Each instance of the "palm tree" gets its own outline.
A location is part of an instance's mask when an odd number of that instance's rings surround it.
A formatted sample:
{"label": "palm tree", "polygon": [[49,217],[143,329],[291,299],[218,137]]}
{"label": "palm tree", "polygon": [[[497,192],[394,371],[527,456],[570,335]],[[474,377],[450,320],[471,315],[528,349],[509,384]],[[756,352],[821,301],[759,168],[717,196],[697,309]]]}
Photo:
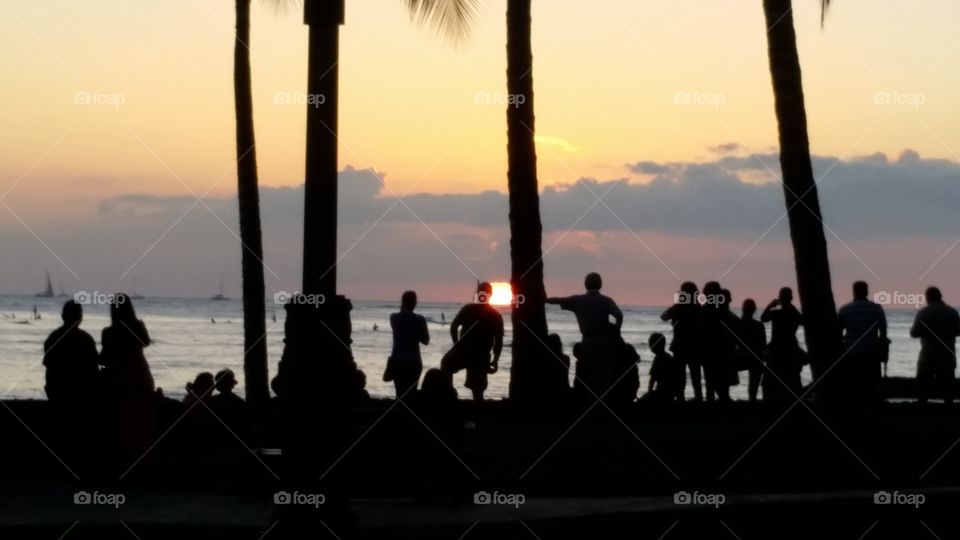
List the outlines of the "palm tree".
{"label": "palm tree", "polygon": [[[792,242],[800,303],[805,319],[805,332],[814,380],[819,379],[840,356],[842,348],[832,288],[826,238],[824,232],[817,188],[812,168],[800,64],[793,20],[791,0],[763,0],[767,28],[769,57],[780,143],[780,158],[785,199]],[[824,12],[831,1],[822,0]]]}
{"label": "palm tree", "polygon": [[535,135],[531,0],[507,0],[507,74],[508,104],[507,111],[508,137],[508,176],[511,241],[511,281],[515,294],[524,301],[516,305],[512,312],[513,332],[513,359],[510,388],[510,398],[523,402],[542,402],[561,397],[568,385],[565,367],[548,349],[542,243],[542,228],[539,197]]}
{"label": "palm tree", "polygon": [[250,403],[265,403],[269,397],[267,358],[265,300],[265,284],[257,166],[253,112],[250,55],[250,20],[251,0],[236,0],[236,26],[234,56],[234,79],[240,236],[242,247],[242,279],[244,319],[244,368],[246,396]]}
{"label": "palm tree", "polygon": [[[541,402],[561,396],[568,386],[565,368],[547,347],[547,331],[542,253],[542,228],[538,187],[534,105],[531,0],[508,0],[507,11],[507,87],[509,104],[507,108],[509,213],[511,236],[511,282],[514,294],[524,302],[515,304],[512,312],[513,342],[510,399],[522,402]],[[407,0],[412,13],[423,20],[431,21],[441,30],[458,39],[463,38],[463,23],[469,20],[475,1]]]}

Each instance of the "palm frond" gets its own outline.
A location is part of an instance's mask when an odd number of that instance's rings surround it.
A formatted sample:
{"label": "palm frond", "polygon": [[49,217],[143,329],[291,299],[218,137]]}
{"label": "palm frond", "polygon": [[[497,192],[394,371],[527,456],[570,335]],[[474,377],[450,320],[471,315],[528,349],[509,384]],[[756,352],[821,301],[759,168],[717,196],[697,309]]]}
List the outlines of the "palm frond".
{"label": "palm frond", "polygon": [[419,23],[428,24],[458,43],[463,41],[469,33],[470,25],[481,0],[405,0],[412,18]]}
{"label": "palm frond", "polygon": [[302,4],[302,0],[263,0],[265,4],[272,8],[279,13],[285,13],[294,8],[298,7]]}

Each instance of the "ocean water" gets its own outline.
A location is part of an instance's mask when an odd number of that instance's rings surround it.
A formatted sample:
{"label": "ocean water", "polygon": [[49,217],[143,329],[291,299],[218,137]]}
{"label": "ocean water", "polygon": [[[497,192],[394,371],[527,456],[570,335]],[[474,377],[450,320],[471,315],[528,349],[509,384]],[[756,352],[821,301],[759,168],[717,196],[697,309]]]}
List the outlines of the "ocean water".
{"label": "ocean water", "polygon": [[[239,300],[215,301],[204,299],[156,299],[134,300],[138,315],[144,321],[154,342],[145,352],[156,382],[168,396],[179,398],[185,394],[185,386],[198,372],[230,368],[236,372],[239,382],[238,392],[243,392],[242,367],[243,341],[241,304]],[[60,308],[64,299],[55,299],[0,295],[0,399],[43,398],[44,373],[42,345],[48,334],[60,324]],[[388,315],[399,309],[395,303],[354,301],[353,319],[353,352],[357,363],[367,376],[367,389],[373,397],[393,397],[393,384],[382,382],[382,375],[392,342]],[[670,333],[669,325],[660,321],[661,307],[623,307],[625,319],[623,329],[624,338],[636,347],[641,356],[641,388],[645,390],[651,357],[646,341],[652,332]],[[908,335],[915,311],[888,311],[889,335],[892,341],[888,375],[893,376],[914,376],[920,344]],[[416,310],[428,319],[432,343],[422,348],[425,369],[438,366],[442,355],[452,347],[448,326],[441,324],[441,314],[451,321],[460,306],[453,303],[421,303]],[[491,376],[487,397],[493,399],[507,397],[509,384],[511,335],[509,309],[503,309],[506,331],[504,352],[499,372]],[[268,335],[269,367],[272,378],[282,351],[284,310],[268,304]],[[561,335],[567,355],[580,336],[573,315],[552,306],[547,309],[550,331]],[[108,306],[86,306],[83,327],[99,342],[101,329],[108,324]],[[742,384],[731,389],[734,398],[746,399],[746,376],[742,373]],[[463,387],[464,372],[454,378],[461,398],[469,398],[469,391]],[[32,320],[33,305],[38,306],[42,319]],[[804,368],[804,382],[809,381],[809,370]],[[271,320],[275,310],[277,321]]]}

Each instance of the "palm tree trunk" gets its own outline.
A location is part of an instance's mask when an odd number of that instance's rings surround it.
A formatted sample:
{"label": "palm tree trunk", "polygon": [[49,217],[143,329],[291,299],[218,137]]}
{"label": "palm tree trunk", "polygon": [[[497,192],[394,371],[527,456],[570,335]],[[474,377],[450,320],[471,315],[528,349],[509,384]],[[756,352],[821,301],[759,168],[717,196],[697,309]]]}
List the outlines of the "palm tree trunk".
{"label": "palm tree trunk", "polygon": [[531,0],[508,0],[507,16],[508,36],[507,51],[508,61],[507,74],[509,103],[507,111],[509,168],[508,175],[511,240],[511,280],[514,293],[524,301],[515,305],[512,313],[513,341],[510,398],[522,402],[542,401],[557,397],[567,385],[565,367],[546,347],[548,333],[545,312],[545,294],[542,255],[542,228],[539,203],[534,107]]}
{"label": "palm tree trunk", "polygon": [[794,253],[799,297],[804,319],[806,340],[814,379],[819,379],[839,357],[842,348],[831,281],[826,239],[824,233],[817,188],[812,169],[800,64],[793,21],[791,0],[763,0],[768,32],[769,55],[780,141],[780,157],[785,198]]}
{"label": "palm tree trunk", "polygon": [[234,80],[236,120],[239,215],[242,249],[242,276],[244,323],[244,369],[246,396],[249,403],[265,403],[269,397],[265,311],[265,284],[257,168],[254,127],[249,43],[250,31],[250,0],[236,0],[236,38],[234,56]]}

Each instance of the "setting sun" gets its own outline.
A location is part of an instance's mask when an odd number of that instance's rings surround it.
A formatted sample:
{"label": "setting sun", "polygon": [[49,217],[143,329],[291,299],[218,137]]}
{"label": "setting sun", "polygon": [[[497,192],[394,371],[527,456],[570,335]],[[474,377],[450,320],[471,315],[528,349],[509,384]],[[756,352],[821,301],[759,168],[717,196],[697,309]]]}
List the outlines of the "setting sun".
{"label": "setting sun", "polygon": [[513,295],[510,283],[506,282],[492,282],[491,284],[493,292],[489,302],[492,305],[502,306],[511,305],[513,302]]}

